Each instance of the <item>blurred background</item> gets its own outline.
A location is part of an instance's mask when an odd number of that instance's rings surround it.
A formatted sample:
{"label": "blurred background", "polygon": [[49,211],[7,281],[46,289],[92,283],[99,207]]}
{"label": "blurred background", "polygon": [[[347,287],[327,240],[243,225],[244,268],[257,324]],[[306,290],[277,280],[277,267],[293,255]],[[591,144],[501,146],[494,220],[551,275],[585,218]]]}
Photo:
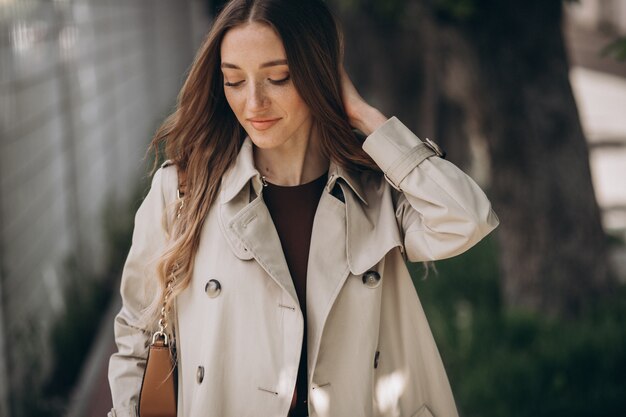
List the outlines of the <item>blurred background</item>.
{"label": "blurred background", "polygon": [[[364,98],[388,115],[396,115],[422,138],[431,137],[447,150],[450,159],[477,180],[486,191],[502,223],[494,233],[462,256],[436,263],[437,272],[426,277],[422,265],[410,264],[417,290],[439,345],[462,416],[623,416],[626,405],[626,53],[626,0],[327,0],[344,26],[347,70]],[[159,123],[171,112],[194,55],[223,0],[0,0],[0,376],[0,416],[104,416],[111,406],[106,371],[114,348],[112,321],[119,308],[119,278],[130,243],[134,214],[149,186],[147,146]]]}

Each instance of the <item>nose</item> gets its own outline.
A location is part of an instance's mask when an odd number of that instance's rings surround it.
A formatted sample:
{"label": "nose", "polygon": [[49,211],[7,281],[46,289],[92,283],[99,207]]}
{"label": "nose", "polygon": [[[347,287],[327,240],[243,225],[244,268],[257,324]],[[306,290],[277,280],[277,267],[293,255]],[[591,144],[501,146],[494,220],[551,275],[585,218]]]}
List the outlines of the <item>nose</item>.
{"label": "nose", "polygon": [[249,110],[254,112],[259,111],[266,109],[269,103],[269,99],[266,94],[264,86],[259,83],[251,83],[248,98],[248,106]]}

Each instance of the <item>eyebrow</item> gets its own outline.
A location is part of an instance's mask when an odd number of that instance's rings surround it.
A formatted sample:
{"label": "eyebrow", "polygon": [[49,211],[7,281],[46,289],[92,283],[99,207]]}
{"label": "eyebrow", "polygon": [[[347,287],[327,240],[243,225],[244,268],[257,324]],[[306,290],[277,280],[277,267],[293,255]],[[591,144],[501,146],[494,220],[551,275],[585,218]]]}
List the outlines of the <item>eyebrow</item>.
{"label": "eyebrow", "polygon": [[[288,61],[285,59],[278,59],[280,60],[275,60],[266,62],[260,65],[259,68],[264,68],[273,66],[284,65],[288,65]],[[240,70],[241,68],[236,65],[230,63],[224,62],[221,63],[221,68],[227,68],[236,69]]]}

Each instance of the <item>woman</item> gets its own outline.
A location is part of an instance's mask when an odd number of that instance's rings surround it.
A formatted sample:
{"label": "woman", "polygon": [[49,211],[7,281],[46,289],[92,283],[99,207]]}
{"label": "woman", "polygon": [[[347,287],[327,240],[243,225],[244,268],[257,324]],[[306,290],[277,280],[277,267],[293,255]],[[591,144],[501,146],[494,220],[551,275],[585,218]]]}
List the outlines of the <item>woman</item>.
{"label": "woman", "polygon": [[[457,416],[445,371],[404,262],[447,258],[466,251],[497,226],[498,220],[482,190],[464,173],[443,158],[436,144],[422,142],[395,117],[389,119],[362,99],[343,70],[338,28],[322,0],[231,0],[216,19],[193,64],[179,96],[177,109],[158,131],[152,144],[154,151],[163,142],[168,160],[155,172],[150,190],[136,215],[132,246],[123,271],[121,290],[124,305],[114,321],[118,352],[111,356],[109,374],[114,407],[109,416],[134,416],[148,346],[169,281],[173,290],[166,300],[175,334],[178,363],[178,416],[261,416]],[[179,173],[185,172],[186,191],[182,200],[176,199]],[[353,127],[367,135],[364,141],[354,134]]]}

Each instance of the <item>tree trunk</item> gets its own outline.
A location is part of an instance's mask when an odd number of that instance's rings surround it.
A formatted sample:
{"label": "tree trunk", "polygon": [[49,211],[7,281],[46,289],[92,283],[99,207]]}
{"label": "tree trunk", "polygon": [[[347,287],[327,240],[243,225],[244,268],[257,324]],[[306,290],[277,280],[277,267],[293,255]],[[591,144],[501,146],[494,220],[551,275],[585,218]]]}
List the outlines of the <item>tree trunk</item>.
{"label": "tree trunk", "polygon": [[407,11],[407,24],[403,24],[392,17],[382,15],[375,9],[368,7],[342,6],[342,1],[336,0],[334,10],[338,11],[339,19],[345,35],[345,55],[344,62],[348,73],[366,101],[378,108],[388,116],[396,116],[411,129],[422,132],[420,136],[434,133],[434,121],[433,108],[430,104],[431,94],[428,90],[431,85],[426,78],[424,47],[419,36],[420,26],[414,22],[420,18],[417,10]]}
{"label": "tree trunk", "polygon": [[340,21],[345,33],[345,65],[355,84],[366,100],[389,116],[395,115],[422,138],[432,138],[447,151],[447,158],[464,169],[468,168],[471,160],[467,134],[465,112],[458,103],[441,94],[439,75],[442,57],[433,34],[437,31],[436,22],[426,13],[422,3],[418,1],[396,1],[395,15],[384,7],[384,2],[359,2],[355,4],[334,0],[335,10],[339,11]]}
{"label": "tree trunk", "polygon": [[607,291],[612,282],[608,268],[606,242],[591,180],[588,151],[568,77],[569,70],[561,28],[562,6],[559,0],[530,0],[511,2],[495,0],[475,0],[474,16],[461,22],[445,14],[439,15],[443,38],[456,57],[449,65],[465,75],[466,88],[456,94],[476,122],[489,144],[492,168],[491,201],[502,222],[497,233],[500,244],[504,299],[507,305],[559,316],[577,315],[590,299]]}

